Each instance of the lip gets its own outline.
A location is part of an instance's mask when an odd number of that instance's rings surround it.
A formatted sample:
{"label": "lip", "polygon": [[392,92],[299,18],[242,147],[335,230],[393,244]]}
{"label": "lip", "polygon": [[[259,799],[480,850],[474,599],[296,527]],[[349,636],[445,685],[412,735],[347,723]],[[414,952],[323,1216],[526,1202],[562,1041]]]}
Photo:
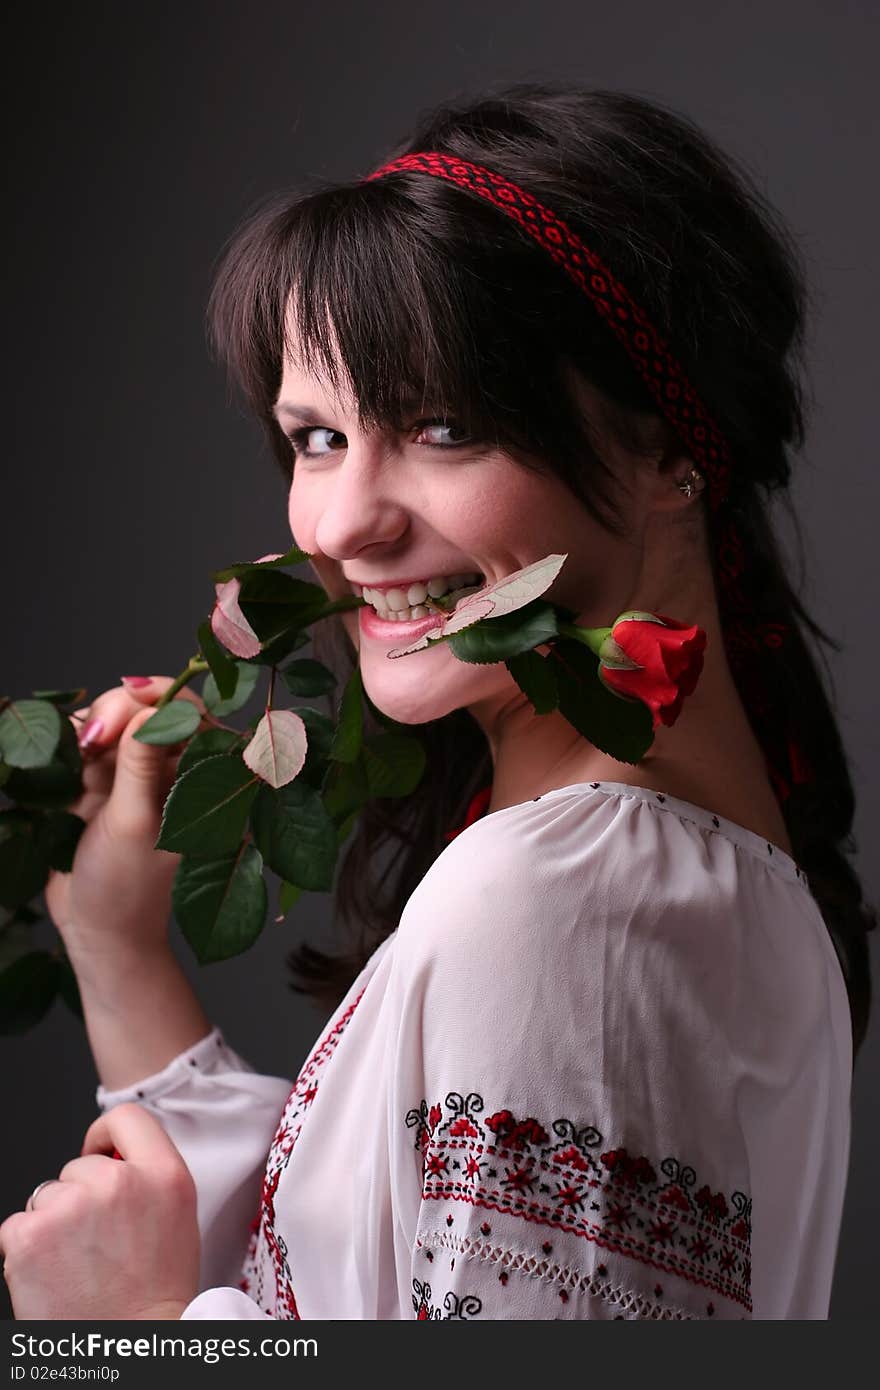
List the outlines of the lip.
{"label": "lip", "polygon": [[444,614],[432,615],[422,619],[403,621],[382,620],[368,603],[358,610],[359,630],[361,634],[373,640],[391,643],[412,641],[441,624]]}

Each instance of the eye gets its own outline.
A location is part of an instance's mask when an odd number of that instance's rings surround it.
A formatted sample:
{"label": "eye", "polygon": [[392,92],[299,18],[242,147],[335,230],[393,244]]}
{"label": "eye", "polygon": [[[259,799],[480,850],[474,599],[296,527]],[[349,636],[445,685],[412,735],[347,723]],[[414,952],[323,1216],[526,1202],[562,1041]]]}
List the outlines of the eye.
{"label": "eye", "polygon": [[290,431],[288,435],[296,455],[304,457],[311,457],[326,456],[327,450],[311,447],[312,436],[337,435],[339,439],[344,440],[345,436],[329,427],[319,427],[305,426]]}
{"label": "eye", "polygon": [[[455,448],[471,442],[462,427],[454,421],[433,417],[416,422],[411,429],[417,432],[416,442],[421,442],[424,447],[443,449]],[[345,446],[345,435],[329,427],[302,426],[290,431],[288,436],[296,456],[306,458],[325,457],[334,450],[334,446],[321,448],[321,435],[337,437],[336,449]],[[431,432],[446,432],[447,438],[445,442],[436,438],[419,441],[419,436]],[[450,433],[458,433],[459,438],[448,438]],[[330,441],[324,440],[325,446]]]}
{"label": "eye", "polygon": [[421,434],[427,431],[438,431],[457,432],[462,437],[455,439],[448,439],[444,442],[436,440],[427,440],[427,447],[449,448],[459,446],[465,443],[471,442],[461,426],[454,421],[439,419],[428,419],[430,420],[419,421],[415,427]]}

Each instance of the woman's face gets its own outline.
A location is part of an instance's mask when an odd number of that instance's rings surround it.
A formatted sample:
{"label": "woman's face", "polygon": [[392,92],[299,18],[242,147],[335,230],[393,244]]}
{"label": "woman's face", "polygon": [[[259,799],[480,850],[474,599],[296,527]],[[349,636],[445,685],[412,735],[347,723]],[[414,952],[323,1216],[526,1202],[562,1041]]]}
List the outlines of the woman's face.
{"label": "woman's face", "polygon": [[[557,478],[529,472],[504,453],[476,441],[467,443],[451,421],[428,423],[432,410],[413,407],[411,427],[401,433],[364,433],[359,427],[353,402],[330,396],[328,387],[295,362],[286,364],[275,410],[281,429],[297,436],[288,512],[294,543],[309,553],[316,577],[333,599],[352,591],[352,584],[386,587],[397,581],[405,591],[413,581],[478,572],[490,584],[548,555],[567,553],[568,559],[544,598],[571,609],[584,626],[607,625],[625,605],[639,567],[639,547],[609,536]],[[365,630],[364,607],[342,615],[356,650],[366,693],[377,707],[399,723],[420,724],[466,706],[479,718],[523,695],[503,663],[476,665],[459,661],[445,642],[390,660],[388,650],[414,642],[420,631],[411,623],[382,624],[386,631]]]}

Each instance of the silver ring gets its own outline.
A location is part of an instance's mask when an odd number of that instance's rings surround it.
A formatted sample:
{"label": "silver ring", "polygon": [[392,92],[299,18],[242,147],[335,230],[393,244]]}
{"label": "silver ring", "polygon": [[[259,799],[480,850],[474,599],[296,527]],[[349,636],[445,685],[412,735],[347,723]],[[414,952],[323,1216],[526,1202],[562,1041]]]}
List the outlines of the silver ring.
{"label": "silver ring", "polygon": [[33,1190],[28,1199],[26,1206],[29,1205],[30,1209],[34,1211],[34,1205],[36,1197],[42,1189],[51,1184],[61,1180],[57,1178],[50,1178],[39,1183]]}

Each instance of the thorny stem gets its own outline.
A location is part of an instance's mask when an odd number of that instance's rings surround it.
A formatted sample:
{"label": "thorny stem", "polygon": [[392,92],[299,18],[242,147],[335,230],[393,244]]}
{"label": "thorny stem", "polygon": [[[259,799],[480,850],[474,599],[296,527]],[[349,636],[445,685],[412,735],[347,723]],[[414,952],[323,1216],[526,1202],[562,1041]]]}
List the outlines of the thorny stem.
{"label": "thorny stem", "polygon": [[209,670],[209,663],[197,655],[190,658],[186,668],[179,674],[157,702],[156,709],[164,706],[174,698],[177,692],[192,681],[194,677],[202,672]]}
{"label": "thorny stem", "polygon": [[[209,663],[199,655],[190,658],[186,668],[178,675],[157,703],[156,708],[163,706],[173,699],[177,692],[192,681],[195,676],[210,669]],[[243,731],[224,723],[206,710],[202,716],[203,721],[211,727],[235,734],[240,737],[245,737]],[[272,680],[274,681],[275,669],[273,666],[272,671]]]}

